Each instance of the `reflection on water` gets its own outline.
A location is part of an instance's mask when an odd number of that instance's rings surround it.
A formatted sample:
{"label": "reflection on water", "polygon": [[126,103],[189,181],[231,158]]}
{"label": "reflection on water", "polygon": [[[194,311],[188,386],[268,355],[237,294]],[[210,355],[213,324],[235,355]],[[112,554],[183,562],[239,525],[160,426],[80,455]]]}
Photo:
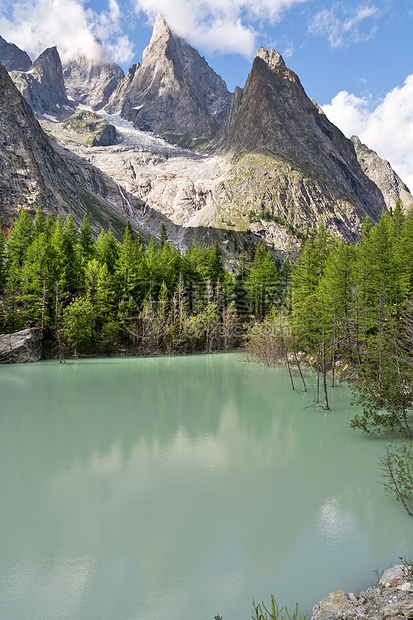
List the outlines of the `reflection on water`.
{"label": "reflection on water", "polygon": [[337,547],[346,541],[350,541],[357,531],[357,522],[355,514],[344,511],[340,508],[338,498],[331,498],[326,500],[320,508],[319,517],[319,527],[322,536],[328,544]]}
{"label": "reflection on water", "polygon": [[332,413],[306,408],[312,396],[292,392],[284,369],[267,369],[243,362],[241,355],[224,355],[169,358],[88,360],[65,366],[50,362],[29,366],[3,367],[0,372],[0,495],[2,499],[0,557],[0,617],[5,620],[89,619],[209,620],[219,613],[227,620],[249,618],[252,598],[268,600],[272,591],[280,603],[292,606],[298,601],[303,614],[331,589],[359,590],[374,582],[374,570],[413,552],[410,521],[397,504],[388,500],[376,478],[376,455],[382,448],[382,441],[365,438],[349,429],[349,400],[345,387],[335,388]]}

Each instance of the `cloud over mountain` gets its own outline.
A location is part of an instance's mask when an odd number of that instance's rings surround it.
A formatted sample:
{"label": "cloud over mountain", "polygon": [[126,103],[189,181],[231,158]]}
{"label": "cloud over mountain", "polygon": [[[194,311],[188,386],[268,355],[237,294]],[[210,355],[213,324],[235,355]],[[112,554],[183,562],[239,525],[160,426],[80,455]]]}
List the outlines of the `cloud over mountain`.
{"label": "cloud over mountain", "polygon": [[7,0],[2,5],[2,12],[0,16],[0,31],[5,39],[12,42],[29,53],[32,58],[36,58],[45,48],[58,44],[59,51],[63,64],[79,54],[96,59],[102,58],[103,46],[116,62],[122,63],[131,61],[133,54],[133,47],[128,37],[123,34],[121,26],[122,14],[116,0],[109,0],[108,9],[98,13],[85,7],[81,0],[24,0],[15,4]]}
{"label": "cloud over mountain", "polygon": [[145,13],[153,21],[157,12],[161,13],[174,31],[198,48],[211,52],[228,53],[238,53],[250,59],[255,53],[257,47],[258,27],[259,22],[263,20],[275,23],[280,20],[283,14],[294,6],[308,2],[307,0],[157,0],[134,0],[136,11]]}
{"label": "cloud over mountain", "polygon": [[358,97],[345,91],[339,92],[329,104],[322,107],[330,120],[340,128],[347,136],[358,135],[362,141],[377,152],[379,156],[390,160],[394,169],[406,183],[411,191],[413,187],[413,73],[406,78],[403,85],[392,90],[371,111],[369,99]]}

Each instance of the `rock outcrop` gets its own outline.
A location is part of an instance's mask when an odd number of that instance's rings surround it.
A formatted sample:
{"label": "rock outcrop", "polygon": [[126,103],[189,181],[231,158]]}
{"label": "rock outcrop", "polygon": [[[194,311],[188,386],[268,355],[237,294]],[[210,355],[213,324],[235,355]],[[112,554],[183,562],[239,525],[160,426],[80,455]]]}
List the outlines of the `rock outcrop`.
{"label": "rock outcrop", "polygon": [[407,620],[413,618],[413,575],[409,566],[398,565],[384,572],[377,586],[369,588],[357,595],[339,590],[331,592],[318,603],[313,609],[313,614],[311,620],[386,620],[390,619]]}
{"label": "rock outcrop", "polygon": [[15,44],[9,43],[2,37],[0,35],[0,62],[8,72],[16,70],[19,71],[26,71],[31,67],[32,62],[28,54],[20,49]]}
{"label": "rock outcrop", "polygon": [[[84,110],[78,110],[71,116],[64,121],[61,126],[63,132],[59,131],[59,135],[70,141],[77,141],[78,143],[93,146],[108,146],[116,144],[116,130],[114,126],[95,113]],[[54,129],[53,125],[49,125],[52,133]]]}
{"label": "rock outcrop", "polygon": [[63,74],[67,93],[75,102],[89,106],[94,110],[101,110],[108,102],[110,97],[124,77],[124,73],[121,67],[115,63],[102,60],[95,61],[84,56],[80,56],[75,59],[67,63],[64,67]]}
{"label": "rock outcrop", "polygon": [[28,328],[12,334],[0,335],[0,364],[19,363],[27,363],[38,362],[42,356],[42,347],[43,333],[41,329],[37,328]]}
{"label": "rock outcrop", "polygon": [[214,135],[230,107],[230,95],[223,80],[210,68],[204,58],[184,40],[173,33],[160,14],[158,14],[149,46],[144,51],[141,66],[130,69],[125,81],[113,95],[106,109],[109,113],[120,112],[122,117],[133,122],[136,128],[147,131],[152,131],[173,141],[184,135],[190,139]]}
{"label": "rock outcrop", "polygon": [[18,71],[12,71],[10,75],[19,90],[35,113],[41,115],[47,115],[58,120],[66,117],[73,112],[75,108],[75,104],[68,99],[64,83],[62,66],[59,54],[56,47],[52,47],[45,50],[31,66],[26,72]]}
{"label": "rock outcrop", "polygon": [[413,206],[413,197],[408,188],[392,168],[389,162],[379,157],[376,152],[364,145],[357,136],[352,136],[351,140],[353,143],[358,161],[363,171],[379,188],[382,194],[388,209],[393,208],[397,200],[400,199],[406,211],[410,210]]}

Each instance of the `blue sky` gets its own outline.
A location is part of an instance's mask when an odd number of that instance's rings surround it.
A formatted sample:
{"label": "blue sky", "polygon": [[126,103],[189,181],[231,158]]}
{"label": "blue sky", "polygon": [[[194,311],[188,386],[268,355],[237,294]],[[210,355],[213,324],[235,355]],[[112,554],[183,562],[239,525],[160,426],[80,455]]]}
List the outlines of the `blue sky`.
{"label": "blue sky", "polygon": [[21,0],[17,3],[10,0],[0,0],[0,35],[29,52],[33,60],[46,46],[57,45],[64,61],[79,50],[90,55],[98,54],[94,37],[99,36],[107,50],[125,70],[134,62],[141,60],[143,50],[149,42],[155,13],[159,10],[176,33],[184,37],[205,56],[208,62],[225,80],[230,90],[244,85],[256,51],[260,46],[277,48],[289,67],[298,74],[307,94],[323,106],[328,116],[347,135],[357,134],[367,144],[390,162],[413,191],[413,2],[405,0],[338,1],[326,0]]}

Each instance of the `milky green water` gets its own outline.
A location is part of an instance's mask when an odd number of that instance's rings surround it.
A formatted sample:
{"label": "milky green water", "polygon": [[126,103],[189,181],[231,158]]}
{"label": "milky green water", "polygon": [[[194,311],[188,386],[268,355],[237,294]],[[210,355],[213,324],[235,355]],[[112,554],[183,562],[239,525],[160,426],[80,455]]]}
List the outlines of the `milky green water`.
{"label": "milky green water", "polygon": [[375,569],[384,569],[401,555],[413,556],[413,521],[398,504],[387,499],[377,475],[377,453],[383,450],[384,441],[369,439],[348,428],[353,411],[346,387],[335,388],[332,413],[306,408],[313,396],[292,392],[284,369],[267,369],[245,362],[240,354],[170,358],[85,360],[68,366],[49,361],[33,365],[2,366],[0,372],[0,620],[213,620],[218,613],[226,620],[250,619],[252,598],[268,601],[272,592],[280,603],[292,606],[298,601],[302,613],[310,613],[312,606],[333,588],[356,592],[375,583]]}

